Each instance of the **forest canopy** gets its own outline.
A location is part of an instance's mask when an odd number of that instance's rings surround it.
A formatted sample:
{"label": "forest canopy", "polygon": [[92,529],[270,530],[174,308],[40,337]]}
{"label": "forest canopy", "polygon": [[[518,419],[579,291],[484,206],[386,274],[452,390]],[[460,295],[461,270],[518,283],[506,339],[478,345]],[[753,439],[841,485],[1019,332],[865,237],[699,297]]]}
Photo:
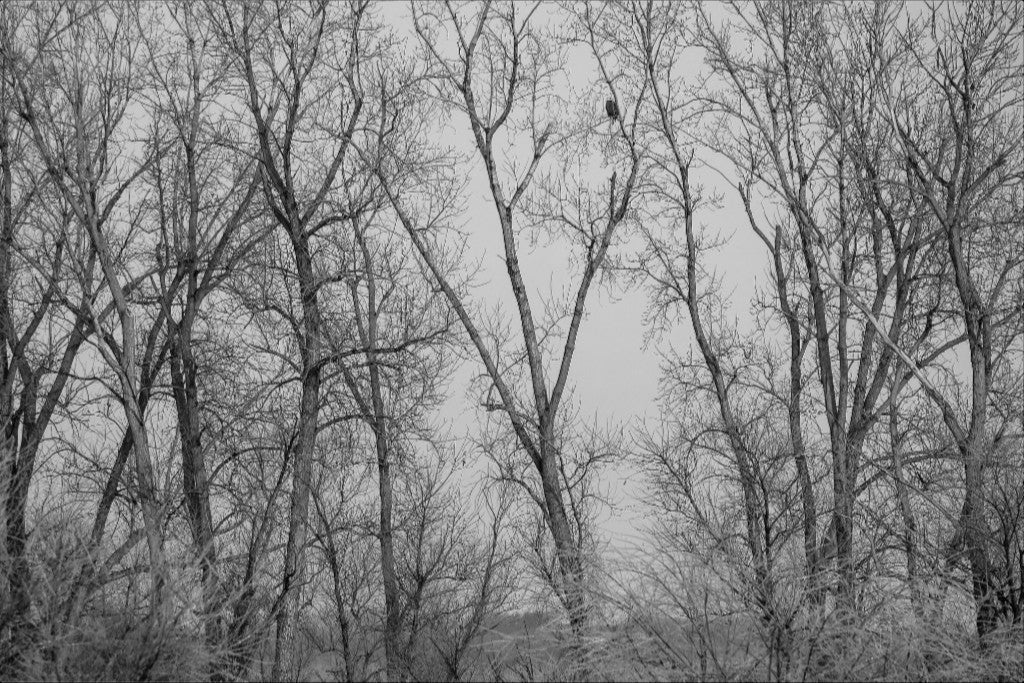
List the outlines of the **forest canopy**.
{"label": "forest canopy", "polygon": [[[368,0],[95,2],[65,0],[0,4],[0,678],[7,680],[677,680],[1024,679],[1024,5],[1016,2],[372,2]],[[580,406],[616,405],[614,381],[655,358],[657,395],[631,413],[590,419]],[[591,324],[621,296],[643,301],[642,339],[624,352]],[[582,349],[603,351],[601,364],[583,363]]]}

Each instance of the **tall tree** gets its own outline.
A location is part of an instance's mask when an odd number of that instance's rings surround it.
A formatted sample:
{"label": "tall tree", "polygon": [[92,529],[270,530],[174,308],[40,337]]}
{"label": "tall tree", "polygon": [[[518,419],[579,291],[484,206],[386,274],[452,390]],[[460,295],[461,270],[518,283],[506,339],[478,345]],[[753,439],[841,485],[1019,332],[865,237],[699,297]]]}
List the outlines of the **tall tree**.
{"label": "tall tree", "polygon": [[939,228],[948,259],[961,323],[959,332],[965,337],[970,360],[969,411],[965,419],[955,402],[934,385],[925,384],[959,450],[964,470],[964,501],[955,546],[962,544],[969,562],[973,595],[977,606],[977,631],[983,638],[997,626],[999,593],[992,551],[993,534],[989,524],[986,473],[994,465],[992,455],[1008,426],[1005,415],[993,425],[991,415],[1000,381],[1000,366],[1008,362],[1006,351],[1023,333],[1011,283],[1023,276],[1020,192],[1024,176],[1019,135],[1024,125],[1024,66],[1020,54],[1022,11],[1016,3],[972,4],[936,7],[898,36],[914,57],[903,78],[907,88],[887,102],[896,139],[909,167],[911,192],[920,197]]}
{"label": "tall tree", "polygon": [[[282,677],[284,653],[292,647],[304,570],[311,476],[321,403],[320,396],[323,370],[326,361],[321,294],[325,281],[316,262],[318,235],[343,220],[325,209],[328,196],[349,172],[350,146],[363,109],[362,71],[368,68],[367,59],[372,53],[362,24],[368,3],[355,1],[342,8],[322,1],[296,5],[279,2],[262,6],[240,5],[225,3],[217,10],[217,21],[232,56],[245,93],[245,104],[255,129],[264,202],[291,248],[301,310],[293,329],[300,358],[300,392],[297,433],[292,461],[292,481],[287,544],[277,618],[277,635],[272,676]],[[331,149],[326,155],[319,137],[328,130]]]}
{"label": "tall tree", "polygon": [[[856,605],[855,507],[866,444],[891,396],[885,388],[898,363],[896,352],[884,341],[905,329],[928,235],[903,196],[888,193],[892,182],[900,182],[901,166],[893,161],[877,123],[883,109],[871,80],[872,63],[883,63],[886,53],[843,48],[840,35],[854,42],[866,36],[861,26],[833,8],[776,4],[753,7],[749,13],[735,5],[722,23],[704,8],[698,8],[695,40],[706,52],[709,65],[721,79],[722,89],[712,90],[707,102],[729,122],[731,133],[712,145],[735,165],[739,177],[738,190],[748,211],[757,206],[756,191],[788,212],[780,228],[793,227],[795,234],[775,234],[758,226],[768,218],[749,213],[752,227],[772,253],[792,244],[799,257],[801,284],[809,306],[815,362],[831,455],[833,513],[829,531],[815,558],[834,548],[844,606]],[[742,54],[728,32],[730,27],[749,37],[757,47],[754,55]],[[780,311],[792,310],[787,293],[778,288]],[[880,8],[874,18],[885,22],[890,15]]]}
{"label": "tall tree", "polygon": [[200,397],[201,349],[196,337],[197,326],[204,326],[203,303],[232,272],[241,257],[265,236],[261,226],[246,232],[260,181],[250,160],[236,151],[241,145],[224,132],[222,122],[227,112],[216,109],[225,96],[227,61],[213,52],[213,27],[197,6],[153,7],[143,20],[168,27],[165,34],[144,37],[149,76],[157,86],[153,109],[169,128],[168,153],[157,160],[147,178],[154,189],[159,239],[154,260],[163,267],[158,272],[160,312],[166,323],[169,369],[181,448],[181,470],[186,512],[201,570],[207,637],[212,648],[216,648],[221,637],[219,620],[215,616],[218,606],[217,552],[211,506],[209,449],[203,438],[204,406]]}
{"label": "tall tree", "polygon": [[395,473],[408,464],[402,454],[411,451],[417,435],[430,439],[429,425],[425,424],[426,413],[437,403],[444,376],[451,370],[451,360],[444,347],[452,343],[453,316],[451,310],[432,290],[419,287],[422,276],[408,247],[382,232],[378,210],[350,221],[354,235],[353,256],[347,261],[356,264],[348,280],[352,317],[356,331],[355,348],[361,354],[349,359],[344,344],[332,354],[360,418],[371,431],[378,478],[380,558],[385,609],[384,640],[388,680],[399,680],[410,667],[401,647],[403,607],[396,562]]}
{"label": "tall tree", "polygon": [[[71,4],[56,8],[45,30],[54,32],[51,41],[44,31],[30,49],[32,70],[15,71],[13,82],[17,110],[23,119],[54,191],[92,248],[83,254],[78,274],[86,288],[91,279],[90,267],[97,263],[120,333],[120,343],[104,310],[97,310],[91,298],[83,303],[84,322],[95,331],[98,350],[117,377],[120,388],[116,395],[123,407],[132,442],[137,483],[151,565],[153,592],[150,603],[154,616],[159,616],[165,579],[161,508],[141,399],[141,377],[138,359],[137,307],[131,297],[141,274],[129,271],[117,242],[128,243],[139,229],[138,214],[125,209],[126,192],[162,152],[157,144],[135,152],[130,149],[127,110],[137,103],[143,85],[137,77],[136,48],[138,23],[133,20],[134,8],[124,6],[90,7]],[[35,74],[45,74],[50,87],[42,87]],[[68,62],[62,55],[78,54],[81,58]]]}
{"label": "tall tree", "polygon": [[[66,207],[50,212],[44,208],[54,189],[31,143],[31,132],[19,111],[21,82],[44,83],[37,51],[54,41],[62,22],[58,7],[47,18],[12,4],[0,8],[0,191],[0,409],[2,444],[0,451],[0,601],[4,606],[0,622],[11,626],[3,631],[14,639],[3,649],[12,655],[23,650],[31,602],[31,570],[26,561],[26,546],[31,526],[26,514],[39,451],[51,422],[63,406],[73,364],[92,331],[86,307],[96,294],[95,270],[96,256],[92,246],[75,239]],[[64,329],[61,335],[43,334],[56,323]],[[72,274],[72,262],[84,264],[77,279]]]}
{"label": "tall tree", "polygon": [[[585,541],[574,526],[566,472],[567,424],[562,410],[577,340],[592,290],[619,229],[627,217],[627,210],[642,164],[635,142],[636,119],[625,106],[614,131],[619,142],[613,164],[622,166],[600,191],[587,186],[585,179],[574,176],[569,158],[553,160],[553,150],[567,145],[571,135],[559,132],[554,109],[560,105],[550,92],[561,66],[548,50],[534,25],[538,6],[500,5],[487,2],[469,7],[444,6],[414,7],[415,28],[429,56],[431,73],[437,71],[437,95],[454,110],[463,114],[471,136],[473,152],[483,169],[499,232],[517,322],[516,345],[522,350],[496,348],[492,333],[457,285],[437,249],[445,215],[412,205],[403,192],[418,172],[416,158],[402,158],[378,147],[377,175],[413,245],[460,320],[485,369],[488,388],[484,408],[506,415],[518,450],[527,456],[540,482],[534,498],[554,542],[558,575],[555,586],[577,638],[582,635],[587,619]],[[526,283],[520,258],[520,240],[531,224],[551,235],[567,235],[580,265],[571,302],[541,314],[532,307],[534,295]],[[534,180],[547,159],[551,172],[566,171],[566,184],[550,183],[540,192]],[[602,80],[625,105],[627,93],[618,93],[608,74]],[[526,165],[509,173],[502,169],[510,163],[514,169],[525,151]],[[545,320],[566,320],[563,335]],[[596,126],[602,112],[583,113]],[[454,45],[441,41],[442,31],[454,36]],[[529,388],[525,396],[515,390],[520,382]],[[640,87],[627,92],[635,103]],[[550,347],[560,338],[560,353]]]}

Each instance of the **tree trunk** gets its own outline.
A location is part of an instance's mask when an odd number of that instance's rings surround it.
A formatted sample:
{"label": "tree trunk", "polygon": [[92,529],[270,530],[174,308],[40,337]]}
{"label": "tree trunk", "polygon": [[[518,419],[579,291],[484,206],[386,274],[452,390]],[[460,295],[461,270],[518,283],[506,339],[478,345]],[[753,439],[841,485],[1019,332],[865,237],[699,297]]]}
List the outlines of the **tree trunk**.
{"label": "tree trunk", "polygon": [[[400,640],[401,620],[398,583],[395,562],[393,523],[393,487],[390,456],[383,414],[379,413],[374,428],[379,480],[380,509],[379,513],[382,581],[383,581],[385,604],[385,626],[384,641],[388,681],[401,680],[404,658],[400,651]],[[375,410],[379,403],[379,386],[373,386]]]}
{"label": "tree trunk", "polygon": [[283,659],[285,650],[294,648],[294,634],[305,570],[305,553],[313,455],[318,428],[319,396],[321,381],[321,324],[317,288],[310,256],[307,236],[302,233],[301,222],[295,215],[291,234],[303,314],[303,334],[299,340],[302,363],[302,384],[297,435],[293,463],[293,481],[290,504],[288,534],[277,624],[276,645],[272,673],[274,679],[283,680]]}
{"label": "tree trunk", "polygon": [[136,362],[136,331],[134,317],[126,308],[121,314],[123,373],[123,402],[128,423],[133,436],[137,480],[151,565],[150,570],[153,588],[151,603],[151,614],[159,624],[163,622],[164,590],[166,579],[162,536],[160,530],[161,511],[157,499],[155,479],[147,431],[142,411],[136,399],[140,376]]}
{"label": "tree trunk", "polygon": [[[788,279],[782,259],[782,228],[777,226],[774,242],[773,257],[775,266],[777,295],[789,335],[789,399],[787,407],[788,428],[801,495],[803,540],[804,544],[805,566],[810,586],[809,592],[812,603],[819,604],[824,600],[817,536],[817,511],[814,489],[808,465],[802,427],[802,362],[803,356],[801,327],[797,314],[790,305],[787,283]],[[749,214],[749,201],[745,194],[743,198]]]}
{"label": "tree trunk", "polygon": [[[576,649],[581,649],[589,620],[589,607],[586,593],[585,572],[579,539],[575,537],[565,509],[556,451],[548,446],[542,452],[540,475],[545,505],[544,515],[555,545],[562,585],[562,600],[567,611]],[[586,664],[580,659],[581,668],[580,675],[585,675]]]}
{"label": "tree trunk", "polygon": [[990,378],[992,363],[992,342],[989,317],[972,275],[968,261],[963,252],[963,232],[966,227],[952,210],[952,197],[947,197],[946,232],[947,248],[953,267],[970,354],[971,372],[971,414],[966,436],[958,445],[965,469],[965,499],[963,510],[964,541],[971,569],[973,594],[976,605],[976,621],[979,636],[984,646],[986,636],[998,626],[998,611],[993,583],[993,574],[988,551],[991,535],[985,512],[986,496],[983,473],[987,447],[986,428]]}
{"label": "tree trunk", "polygon": [[895,485],[898,507],[903,525],[903,543],[906,556],[907,578],[915,611],[919,616],[923,615],[923,608],[920,581],[918,574],[918,562],[916,542],[917,524],[910,499],[909,488],[906,484],[903,461],[903,436],[899,431],[899,423],[898,398],[904,385],[903,380],[898,380],[893,390],[888,425],[893,465],[893,477]]}
{"label": "tree trunk", "polygon": [[998,610],[992,578],[992,569],[988,549],[991,533],[985,514],[984,506],[986,498],[984,493],[983,462],[985,455],[984,433],[980,430],[973,431],[960,455],[964,458],[965,476],[965,501],[963,509],[964,541],[971,570],[973,595],[976,606],[976,625],[983,644],[987,635],[998,627]]}
{"label": "tree trunk", "polygon": [[[207,642],[212,651],[221,639],[220,619],[216,618],[217,604],[216,548],[213,529],[208,476],[205,455],[203,451],[199,410],[196,363],[192,350],[192,328],[195,310],[187,303],[184,319],[178,326],[171,348],[171,364],[172,390],[178,416],[178,425],[182,451],[183,492],[195,551],[200,563],[203,591],[202,599]],[[189,292],[194,295],[194,286],[190,283]]]}

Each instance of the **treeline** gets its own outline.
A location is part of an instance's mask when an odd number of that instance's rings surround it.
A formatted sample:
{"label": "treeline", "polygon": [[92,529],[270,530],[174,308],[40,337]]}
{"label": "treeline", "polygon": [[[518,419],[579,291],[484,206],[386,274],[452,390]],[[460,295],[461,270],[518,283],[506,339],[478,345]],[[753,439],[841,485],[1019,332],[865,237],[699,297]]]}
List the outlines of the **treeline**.
{"label": "treeline", "polygon": [[[5,2],[0,12],[0,672],[6,678],[374,679],[975,678],[1024,675],[1024,13],[1018,3],[514,3],[210,2]],[[616,438],[581,421],[573,399],[573,355],[601,288],[646,290],[650,334],[665,350],[657,424],[631,424]],[[599,524],[609,466],[643,473],[651,542],[626,561],[610,559]],[[472,243],[484,234],[501,251],[504,307],[483,296]],[[436,414],[451,393],[465,393],[476,407],[469,439],[454,439]],[[557,294],[523,267],[537,244],[568,254]],[[721,266],[714,255],[730,234],[757,244],[761,263]],[[752,302],[732,302],[722,282],[763,274]],[[451,381],[468,362],[477,372],[466,387]],[[486,212],[466,209],[484,187]],[[547,617],[519,619],[526,606]]]}

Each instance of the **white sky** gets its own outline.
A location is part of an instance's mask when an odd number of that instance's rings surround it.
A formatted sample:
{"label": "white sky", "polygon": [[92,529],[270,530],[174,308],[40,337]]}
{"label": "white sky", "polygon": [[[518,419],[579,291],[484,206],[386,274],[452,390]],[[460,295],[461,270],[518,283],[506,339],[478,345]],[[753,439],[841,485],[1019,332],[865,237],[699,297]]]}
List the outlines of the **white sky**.
{"label": "white sky", "polygon": [[[625,450],[633,447],[632,435],[645,421],[653,425],[659,418],[657,401],[662,355],[670,350],[686,355],[694,342],[688,318],[682,317],[667,333],[653,337],[644,320],[649,295],[642,286],[631,286],[621,277],[612,287],[596,286],[592,289],[574,357],[570,381],[572,403],[579,406],[579,423],[623,434]],[[750,331],[755,323],[751,308],[756,286],[764,286],[768,279],[769,253],[750,228],[728,165],[705,150],[697,150],[697,161],[706,167],[693,169],[694,183],[704,185],[705,195],[720,194],[722,208],[704,207],[697,214],[697,224],[725,245],[705,257],[705,264],[720,276],[722,298],[727,304],[726,320],[735,321],[741,333]],[[462,224],[469,237],[467,253],[471,261],[482,263],[473,297],[488,308],[499,304],[516,335],[519,326],[504,263],[499,226],[479,156],[475,151],[465,172],[469,181],[464,198],[467,208]],[[647,495],[641,478],[627,462],[605,471],[599,488],[608,494],[614,506],[601,515],[598,532],[616,549],[627,549],[640,538]],[[554,292],[571,298],[578,282],[574,269],[568,278],[564,249],[520,241],[519,256],[535,317],[540,317],[544,299]],[[481,366],[470,362],[452,378],[449,399],[439,415],[451,425],[453,437],[471,440],[480,431],[482,415],[474,394],[466,394],[469,381]],[[603,133],[607,128],[603,89],[585,89],[599,77],[592,57],[582,51],[571,52],[564,72],[569,83],[590,99],[594,125]],[[396,3],[382,8],[389,22],[413,40],[408,5]],[[455,137],[444,141],[469,149],[471,134],[466,117],[457,113],[449,123]],[[682,76],[694,84],[703,65],[699,53],[686,51],[693,63],[681,65]],[[533,20],[542,27],[560,10],[554,5],[544,5]],[[606,182],[611,170],[606,168],[600,177]],[[775,209],[766,207],[768,216],[775,217]],[[548,359],[549,367],[559,359]]]}
{"label": "white sky", "polygon": [[[662,353],[672,348],[685,354],[693,342],[688,320],[684,318],[667,334],[652,339],[643,319],[648,299],[647,291],[619,279],[611,288],[595,283],[588,300],[588,312],[581,328],[570,377],[571,402],[579,406],[580,423],[625,433],[625,448],[632,446],[631,434],[644,421],[658,419],[657,397]],[[753,323],[749,310],[755,283],[765,283],[768,253],[750,229],[734,188],[727,185],[728,170],[725,178],[708,170],[695,171],[695,180],[722,194],[724,208],[703,210],[696,219],[712,234],[731,238],[710,260],[721,276],[725,296],[731,300],[731,312],[745,331]],[[460,224],[470,237],[468,244],[469,266],[479,260],[481,266],[473,296],[487,308],[500,303],[515,331],[519,332],[500,241],[500,228],[478,155],[474,155],[465,171],[469,182],[463,198],[467,208]],[[616,505],[601,518],[600,533],[624,549],[641,531],[644,493],[640,478],[626,465],[606,472],[601,486]],[[567,280],[564,252],[556,247],[521,242],[519,256],[536,315],[540,315],[544,299],[552,292],[572,296],[578,279]],[[467,363],[450,380],[449,399],[438,416],[451,426],[452,436],[461,441],[478,435],[482,416],[476,396],[466,393],[471,377],[479,371],[478,363]],[[408,3],[398,2],[375,6],[380,17],[411,41],[415,40]],[[596,78],[593,60],[575,52],[566,67],[566,78],[582,87]],[[449,142],[467,147],[472,143],[467,119],[458,113],[450,123],[456,134]],[[603,93],[589,101],[595,126],[606,130]],[[555,5],[544,5],[534,20],[542,24],[558,11]],[[694,76],[702,66],[698,58],[690,67]],[[410,42],[409,53],[418,52],[414,42]],[[716,162],[705,155],[705,162]]]}
{"label": "white sky", "polygon": [[[661,354],[671,348],[685,353],[692,342],[692,333],[686,318],[669,333],[653,340],[643,321],[649,295],[641,286],[630,286],[622,277],[611,287],[594,285],[588,300],[587,315],[581,328],[570,376],[571,401],[579,406],[580,423],[616,431],[623,430],[626,449],[632,446],[632,433],[644,420],[656,421]],[[467,208],[462,224],[469,235],[467,254],[482,265],[477,282],[483,283],[471,294],[488,308],[498,303],[518,334],[519,327],[505,266],[499,225],[479,156],[475,152],[466,171],[469,182],[465,196]],[[741,321],[750,317],[747,313],[755,279],[763,279],[766,252],[749,228],[734,189],[726,186],[720,175],[697,170],[696,179],[726,195],[725,208],[706,212],[698,218],[715,234],[734,234],[733,239],[711,258],[722,273],[726,291],[734,291],[735,310]],[[625,462],[621,467],[605,471],[600,486],[615,505],[601,516],[598,532],[618,549],[628,549],[641,533],[644,495],[641,477]],[[535,245],[521,240],[519,255],[535,316],[539,317],[544,298],[553,292],[573,296],[579,278],[567,279],[564,251],[556,246]],[[449,399],[440,412],[441,419],[450,424],[453,437],[474,437],[479,433],[482,415],[475,395],[467,395],[468,382],[481,366],[469,362],[451,379]],[[565,70],[569,82],[582,86],[599,78],[592,56],[578,50],[571,54]],[[412,41],[411,16],[407,3],[392,3],[381,8],[381,16]],[[457,113],[449,124],[456,137],[442,142],[468,149],[472,137],[466,117]],[[607,127],[603,91],[591,103],[594,123],[603,132]],[[534,24],[544,25],[558,9],[544,5],[534,18]],[[701,65],[698,61],[691,66],[694,74]],[[602,177],[605,183],[611,168]]]}

